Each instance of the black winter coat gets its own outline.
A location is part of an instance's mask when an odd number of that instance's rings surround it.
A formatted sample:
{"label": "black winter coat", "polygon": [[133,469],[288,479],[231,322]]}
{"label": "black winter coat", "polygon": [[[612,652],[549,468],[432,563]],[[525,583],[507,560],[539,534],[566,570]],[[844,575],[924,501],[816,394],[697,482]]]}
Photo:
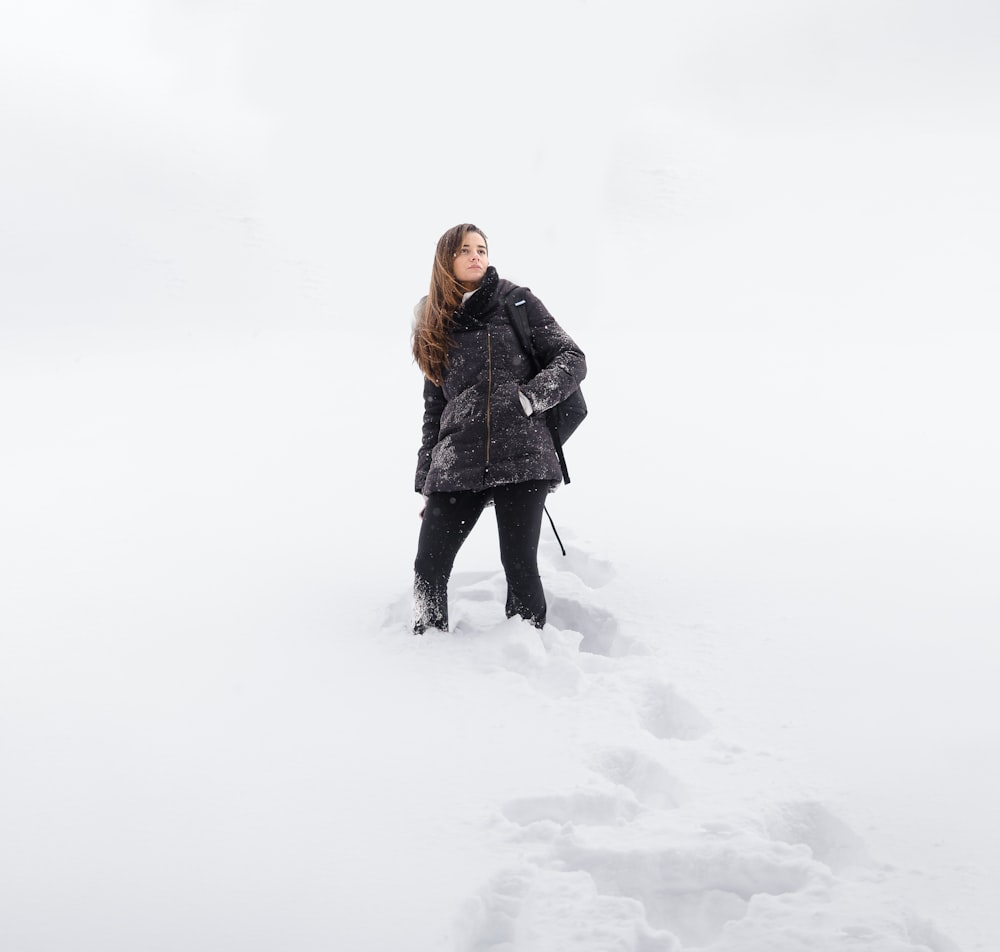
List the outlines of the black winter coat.
{"label": "black winter coat", "polygon": [[[536,352],[542,370],[536,374],[530,357],[525,353],[505,312],[504,299],[517,285],[498,277],[491,266],[477,291],[455,313],[454,344],[441,388],[425,379],[423,428],[415,481],[415,491],[424,493],[487,489],[500,485],[533,480],[550,480],[554,487],[562,478],[554,443],[545,421],[545,411],[563,401],[585,379],[585,355],[555,321],[537,297],[523,289]],[[527,416],[518,397],[518,389],[528,398],[534,412]]]}

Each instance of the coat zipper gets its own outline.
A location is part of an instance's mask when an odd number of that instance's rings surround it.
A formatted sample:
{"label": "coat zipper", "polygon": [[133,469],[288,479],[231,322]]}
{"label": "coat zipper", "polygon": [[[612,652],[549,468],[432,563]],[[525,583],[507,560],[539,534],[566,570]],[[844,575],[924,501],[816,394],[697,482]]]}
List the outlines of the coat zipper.
{"label": "coat zipper", "polygon": [[492,368],[491,336],[489,329],[487,329],[487,357],[488,379],[488,387],[486,409],[486,462],[484,474],[484,483],[488,480],[490,463],[491,423]]}

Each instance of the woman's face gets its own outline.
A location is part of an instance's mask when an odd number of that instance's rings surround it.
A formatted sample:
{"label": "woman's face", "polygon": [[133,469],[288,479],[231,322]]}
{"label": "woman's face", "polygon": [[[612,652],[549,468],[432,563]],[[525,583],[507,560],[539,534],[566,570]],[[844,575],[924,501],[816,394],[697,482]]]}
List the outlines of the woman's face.
{"label": "woman's face", "polygon": [[486,242],[482,235],[471,231],[464,234],[461,247],[454,257],[453,272],[458,282],[470,289],[478,285],[481,281],[488,266],[488,258]]}

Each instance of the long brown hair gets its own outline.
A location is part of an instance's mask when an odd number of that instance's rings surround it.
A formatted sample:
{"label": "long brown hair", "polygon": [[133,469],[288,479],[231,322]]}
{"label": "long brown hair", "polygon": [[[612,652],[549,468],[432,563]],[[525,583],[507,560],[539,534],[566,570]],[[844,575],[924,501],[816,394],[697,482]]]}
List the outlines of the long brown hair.
{"label": "long brown hair", "polygon": [[415,360],[426,377],[440,387],[448,362],[448,352],[453,343],[451,335],[452,315],[460,305],[467,290],[454,276],[454,259],[468,233],[478,234],[487,244],[487,237],[481,229],[470,223],[455,225],[441,236],[436,247],[429,291],[422,313],[418,315],[414,330],[412,348]]}

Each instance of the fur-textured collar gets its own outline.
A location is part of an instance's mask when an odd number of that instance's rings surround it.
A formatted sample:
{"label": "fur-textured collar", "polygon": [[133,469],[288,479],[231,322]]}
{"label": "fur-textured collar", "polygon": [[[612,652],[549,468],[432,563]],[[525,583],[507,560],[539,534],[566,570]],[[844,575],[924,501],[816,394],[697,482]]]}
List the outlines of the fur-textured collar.
{"label": "fur-textured collar", "polygon": [[499,282],[499,276],[495,268],[491,265],[487,269],[477,289],[454,313],[453,318],[456,323],[465,327],[474,327],[483,325],[482,317],[490,308],[493,303]]}

